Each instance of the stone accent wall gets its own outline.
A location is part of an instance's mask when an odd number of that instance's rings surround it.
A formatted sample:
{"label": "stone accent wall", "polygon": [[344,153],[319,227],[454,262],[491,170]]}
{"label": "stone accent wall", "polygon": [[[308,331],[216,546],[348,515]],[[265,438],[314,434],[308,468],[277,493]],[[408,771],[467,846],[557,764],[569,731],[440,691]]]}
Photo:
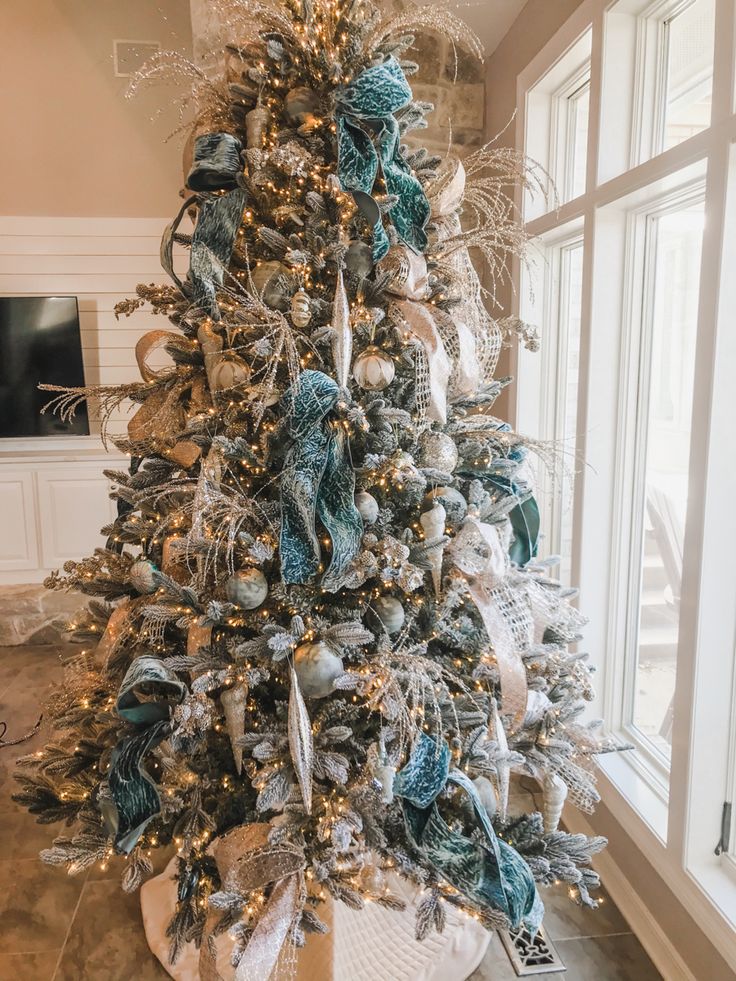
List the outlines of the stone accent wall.
{"label": "stone accent wall", "polygon": [[[417,36],[414,46],[404,56],[420,65],[419,72],[408,78],[416,99],[435,104],[435,112],[428,117],[428,129],[410,132],[406,142],[415,145],[425,145],[434,151],[444,153],[451,143],[456,154],[480,146],[484,143],[485,101],[484,67],[482,63],[459,48],[455,49],[447,38],[427,34]],[[207,0],[190,0],[193,51],[196,62],[206,67],[214,45],[221,41],[221,29],[216,12]]]}
{"label": "stone accent wall", "polygon": [[414,46],[406,53],[406,58],[419,64],[419,72],[408,78],[416,100],[434,103],[435,111],[427,117],[428,128],[410,133],[407,138],[408,143],[424,145],[438,152],[445,153],[450,145],[458,155],[483,145],[485,138],[485,98],[484,67],[480,61],[459,48],[454,49],[449,40],[431,35],[417,36]]}
{"label": "stone accent wall", "polygon": [[85,597],[80,594],[47,591],[42,585],[9,585],[0,587],[0,646],[56,644],[62,642],[68,620],[78,611],[86,606]]}

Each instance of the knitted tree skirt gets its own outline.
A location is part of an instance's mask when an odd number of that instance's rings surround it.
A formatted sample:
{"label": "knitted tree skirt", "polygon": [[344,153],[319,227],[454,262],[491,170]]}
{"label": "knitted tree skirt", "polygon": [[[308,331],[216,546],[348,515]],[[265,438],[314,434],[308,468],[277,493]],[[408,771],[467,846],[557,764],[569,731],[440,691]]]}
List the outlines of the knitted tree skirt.
{"label": "knitted tree skirt", "polygon": [[[331,927],[326,935],[308,934],[306,946],[300,951],[295,981],[459,981],[468,977],[480,965],[491,936],[476,920],[446,904],[446,925],[442,934],[432,932],[422,943],[415,940],[415,914],[423,893],[396,875],[391,875],[388,880],[391,891],[406,901],[406,909],[400,912],[387,909],[375,903],[367,903],[362,911],[354,911],[342,903],[329,900],[319,907],[319,917]],[[175,857],[163,873],[145,883],[140,891],[144,928],[150,949],[174,981],[200,981],[198,952],[192,944],[187,944],[174,965],[168,963],[169,940],[164,933],[176,905]],[[217,940],[217,969],[223,981],[234,981],[235,970],[229,961],[233,942],[225,932]]]}

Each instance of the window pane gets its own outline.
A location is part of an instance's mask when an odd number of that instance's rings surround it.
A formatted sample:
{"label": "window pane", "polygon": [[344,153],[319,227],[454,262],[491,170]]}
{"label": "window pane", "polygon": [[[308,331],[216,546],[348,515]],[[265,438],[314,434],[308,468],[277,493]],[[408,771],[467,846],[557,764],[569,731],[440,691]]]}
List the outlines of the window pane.
{"label": "window pane", "polygon": [[586,183],[587,150],[590,85],[589,79],[569,100],[569,127],[572,140],[569,155],[569,198],[574,199],[585,192]]}
{"label": "window pane", "polygon": [[571,565],[573,537],[573,506],[574,476],[577,469],[577,420],[583,256],[583,242],[578,242],[562,249],[560,257],[560,298],[559,321],[558,380],[557,386],[558,408],[558,431],[555,435],[564,449],[564,465],[561,469],[557,498],[558,515],[556,545],[561,557],[560,580],[568,586],[571,582]]}
{"label": "window pane", "polygon": [[665,24],[666,48],[666,93],[664,109],[662,150],[671,147],[706,128],[710,124],[713,71],[715,0],[694,0],[691,4]]}
{"label": "window pane", "polygon": [[705,208],[701,201],[650,219],[647,263],[652,280],[644,331],[649,341],[646,419],[642,420],[645,445],[643,501],[644,527],[641,568],[639,608],[638,658],[635,680],[633,723],[665,756],[669,758],[672,726],[672,703],[675,685],[683,540],[686,511],[690,435],[701,250]]}

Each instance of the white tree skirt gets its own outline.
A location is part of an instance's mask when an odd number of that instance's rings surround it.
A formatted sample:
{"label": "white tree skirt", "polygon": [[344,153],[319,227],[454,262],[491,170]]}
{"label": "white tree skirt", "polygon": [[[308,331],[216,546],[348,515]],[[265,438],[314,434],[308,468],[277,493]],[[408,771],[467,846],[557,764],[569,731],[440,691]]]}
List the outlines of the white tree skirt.
{"label": "white tree skirt", "polygon": [[[367,903],[363,911],[355,911],[341,903],[327,901],[318,908],[318,915],[332,928],[327,935],[308,935],[306,947],[300,952],[296,978],[300,981],[460,981],[472,974],[481,963],[491,935],[474,919],[446,904],[446,927],[442,934],[433,933],[421,943],[414,938],[416,908],[423,894],[395,874],[387,879],[391,890],[408,902],[404,912],[389,910],[375,903]],[[199,954],[193,945],[187,945],[174,966],[168,963],[169,942],[164,932],[176,905],[175,857],[162,874],[146,882],[141,889],[141,906],[148,945],[169,975],[177,981],[199,981],[198,963]],[[226,933],[217,939],[217,968],[224,981],[232,981],[234,970],[230,963],[231,940]]]}

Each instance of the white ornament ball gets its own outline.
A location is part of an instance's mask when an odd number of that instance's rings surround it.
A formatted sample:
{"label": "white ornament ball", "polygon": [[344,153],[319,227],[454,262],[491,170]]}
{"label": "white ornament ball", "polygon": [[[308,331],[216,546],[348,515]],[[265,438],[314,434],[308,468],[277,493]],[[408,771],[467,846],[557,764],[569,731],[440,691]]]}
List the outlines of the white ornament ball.
{"label": "white ornament ball", "polygon": [[473,783],[478,793],[481,803],[489,818],[493,819],[497,809],[497,799],[495,790],[490,780],[486,777],[481,775],[474,779]]}
{"label": "white ornament ball", "polygon": [[385,631],[391,635],[399,632],[403,625],[405,620],[405,612],[403,607],[399,600],[391,596],[382,596],[375,601],[374,606],[374,611]]}
{"label": "white ornament ball", "polygon": [[355,505],[363,520],[366,525],[373,525],[377,519],[379,510],[378,501],[369,493],[365,491],[360,491],[355,494],[354,500]]}
{"label": "white ornament ball", "polygon": [[381,391],[391,384],[395,375],[395,366],[393,360],[376,346],[370,346],[357,356],[353,365],[353,376],[358,385],[363,389],[369,391]]}
{"label": "white ornament ball", "polygon": [[131,566],[128,576],[130,582],[137,592],[141,594],[149,594],[154,592],[157,587],[155,575],[156,571],[156,567],[150,560],[144,559],[139,559]]}
{"label": "white ornament ball", "polygon": [[311,318],[311,312],[309,298],[306,292],[300,289],[293,295],[291,303],[291,316],[294,326],[298,328],[303,328],[307,326]]}
{"label": "white ornament ball", "polygon": [[394,798],[393,789],[394,780],[396,776],[396,767],[388,763],[378,764],[378,766],[375,771],[375,777],[381,786],[381,802],[388,804],[392,803]]}
{"label": "white ornament ball", "polygon": [[539,723],[553,703],[544,692],[533,690],[528,690],[527,697],[526,711],[523,722],[523,726],[530,726]]}
{"label": "white ornament ball", "polygon": [[226,594],[229,601],[242,608],[248,610],[255,609],[263,603],[268,593],[268,586],[266,578],[259,569],[247,568],[238,571],[231,576],[226,585]]}
{"label": "white ornament ball", "polygon": [[323,642],[316,643],[300,645],[295,651],[294,660],[294,666],[302,694],[309,698],[320,698],[329,695],[333,690],[335,680],[344,673],[343,661]]}
{"label": "white ornament ball", "polygon": [[448,474],[452,472],[457,465],[459,457],[457,448],[451,437],[441,432],[428,432],[420,439],[420,464],[424,467],[432,468]]}
{"label": "white ornament ball", "polygon": [[224,358],[216,363],[211,370],[210,377],[211,388],[215,391],[221,391],[231,389],[248,384],[251,374],[250,367],[242,360],[231,358]]}
{"label": "white ornament ball", "polygon": [[467,513],[467,502],[461,493],[454,488],[442,486],[434,489],[425,496],[423,510],[430,510],[434,505],[435,501],[439,501],[445,509],[449,526],[456,527],[463,521]]}

